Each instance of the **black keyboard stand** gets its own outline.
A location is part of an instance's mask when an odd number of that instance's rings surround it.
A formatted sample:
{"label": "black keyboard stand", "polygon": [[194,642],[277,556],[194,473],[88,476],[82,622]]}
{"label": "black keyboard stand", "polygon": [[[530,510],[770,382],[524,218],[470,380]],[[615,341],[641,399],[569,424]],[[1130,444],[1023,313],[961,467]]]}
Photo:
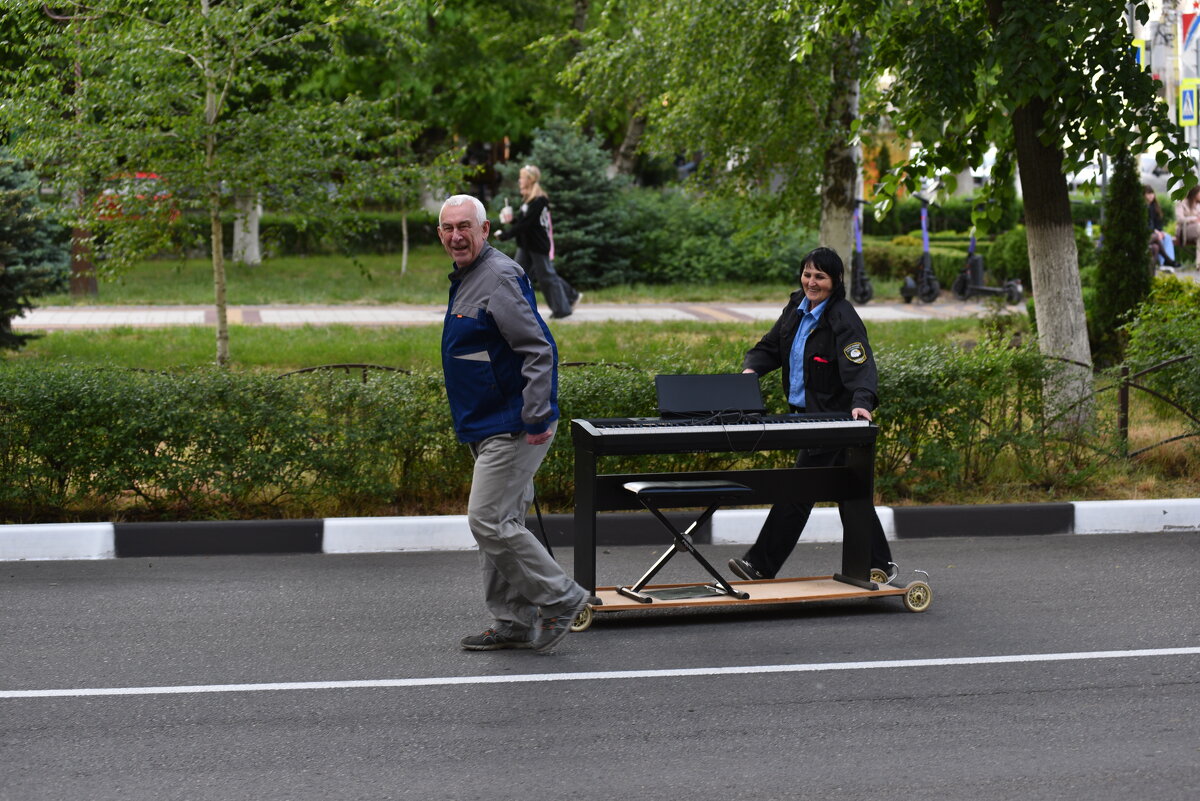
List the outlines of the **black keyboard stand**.
{"label": "black keyboard stand", "polygon": [[[742,484],[726,481],[679,480],[675,481],[638,481],[625,483],[624,488],[633,494],[673,535],[673,544],[642,576],[634,585],[617,587],[617,593],[642,603],[651,603],[655,599],[642,591],[660,570],[678,553],[685,551],[691,554],[715,581],[703,588],[739,599],[748,599],[750,594],[734,589],[727,581],[696,549],[691,538],[692,533],[707,523],[723,503],[742,501],[754,491]],[[662,507],[673,508],[706,505],[705,511],[682,532],[661,511]]]}

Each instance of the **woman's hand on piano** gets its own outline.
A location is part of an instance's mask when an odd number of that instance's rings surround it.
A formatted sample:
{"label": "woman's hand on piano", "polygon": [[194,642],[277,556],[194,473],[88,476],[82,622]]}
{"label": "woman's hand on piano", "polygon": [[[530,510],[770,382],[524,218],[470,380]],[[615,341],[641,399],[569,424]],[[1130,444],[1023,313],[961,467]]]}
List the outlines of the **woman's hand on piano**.
{"label": "woman's hand on piano", "polygon": [[851,410],[851,415],[852,419],[863,419],[869,422],[873,420],[872,414],[869,410],[861,408],[855,408]]}

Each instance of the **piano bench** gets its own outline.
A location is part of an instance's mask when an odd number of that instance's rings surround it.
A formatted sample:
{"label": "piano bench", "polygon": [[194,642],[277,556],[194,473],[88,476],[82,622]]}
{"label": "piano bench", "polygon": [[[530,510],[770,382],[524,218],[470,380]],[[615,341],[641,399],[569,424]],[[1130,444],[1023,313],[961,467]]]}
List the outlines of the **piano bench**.
{"label": "piano bench", "polygon": [[[715,581],[703,587],[715,594],[722,594],[745,600],[749,595],[733,588],[729,583],[696,549],[691,538],[692,532],[703,526],[724,503],[734,503],[745,500],[754,493],[751,488],[735,482],[714,480],[676,480],[672,481],[631,481],[622,486],[634,495],[672,534],[673,544],[643,575],[634,585],[617,587],[617,593],[643,603],[651,603],[655,598],[642,591],[649,582],[675,554],[684,551],[690,553]],[[682,532],[661,512],[662,508],[705,506],[705,511]]]}

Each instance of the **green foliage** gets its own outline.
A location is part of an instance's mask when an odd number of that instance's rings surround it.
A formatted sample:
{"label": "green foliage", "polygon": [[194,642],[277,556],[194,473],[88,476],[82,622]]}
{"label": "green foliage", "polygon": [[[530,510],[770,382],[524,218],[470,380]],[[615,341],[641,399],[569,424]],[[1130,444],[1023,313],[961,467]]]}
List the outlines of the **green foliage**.
{"label": "green foliage", "polygon": [[629,189],[622,193],[623,217],[629,227],[628,236],[634,247],[624,281],[652,283],[739,281],[778,281],[789,283],[796,282],[802,256],[816,246],[816,234],[799,227],[785,227],[757,217],[737,201],[721,198],[694,198],[678,190]]}
{"label": "green foliage", "polygon": [[1183,356],[1191,358],[1144,376],[1139,381],[1180,404],[1194,416],[1200,417],[1200,285],[1171,276],[1155,278],[1148,298],[1136,309],[1132,320],[1122,326],[1122,331],[1128,338],[1125,354],[1126,362],[1133,373],[1153,367],[1165,361]]}
{"label": "green foliage", "polygon": [[787,210],[794,221],[811,228],[817,224],[824,155],[831,142],[842,141],[851,133],[826,117],[832,95],[831,64],[852,11],[836,6],[820,10],[821,25],[815,24],[816,9],[768,0],[721,2],[702,0],[650,3],[613,0],[603,3],[599,22],[584,35],[582,48],[564,75],[590,108],[616,109],[625,116],[642,116],[648,121],[642,150],[666,158],[699,151],[705,155],[690,180],[710,190],[758,200]]}
{"label": "green foliage", "polygon": [[[1024,225],[1018,226],[997,236],[986,250],[986,267],[991,278],[1000,283],[1016,278],[1021,280],[1027,292],[1031,286],[1031,275],[1027,233]],[[1085,270],[1096,262],[1095,247],[1082,228],[1075,226],[1074,233],[1076,241],[1077,263],[1079,270]]]}
{"label": "green foliage", "polygon": [[[922,252],[922,243],[918,232],[916,236],[908,235],[896,237],[890,242],[874,240],[864,243],[864,262],[870,275],[883,278],[900,279],[914,273],[918,266]],[[960,247],[934,246],[931,241],[930,255],[934,271],[940,284],[948,288],[963,267],[967,254],[967,242],[962,242]]]}
{"label": "green foliage", "polygon": [[[885,216],[877,220],[873,214],[865,213],[864,234],[878,236],[896,236],[920,229],[920,212],[922,204],[919,199],[910,196],[899,200],[890,205]],[[931,236],[946,231],[969,232],[973,222],[973,211],[980,204],[976,198],[951,197],[929,207],[928,217]],[[1001,209],[1001,213],[989,226],[988,230],[992,233],[1008,230],[1015,226],[1022,215],[1023,209],[1020,200],[1016,200]]]}
{"label": "green foliage", "polygon": [[360,504],[416,503],[432,495],[463,493],[469,477],[461,468],[462,454],[447,435],[450,425],[438,377],[388,374],[361,382],[334,375],[275,378],[206,369],[179,374],[103,369],[83,369],[19,362],[6,365],[0,388],[0,413],[8,423],[0,433],[0,515],[9,520],[67,519],[92,513],[114,518],[226,519],[247,516],[313,515],[322,510],[353,514]]}
{"label": "green foliage", "polygon": [[[567,46],[533,48],[540,38],[569,33],[573,23],[572,8],[556,0],[523,0],[517,3],[497,3],[492,0],[457,0],[453,2],[380,3],[379,17],[353,19],[341,25],[337,35],[348,58],[318,65],[304,85],[312,91],[337,98],[355,94],[394,102],[398,116],[421,124],[426,142],[452,138],[473,142],[497,142],[506,137],[525,144],[549,111],[571,101],[569,90],[550,79],[574,52]],[[412,25],[382,24],[387,16],[399,13],[411,17]]]}
{"label": "green foliage", "polygon": [[[239,199],[260,198],[265,208],[303,215],[314,228],[340,219],[329,212],[373,200],[408,205],[423,181],[462,174],[449,154],[417,160],[411,147],[417,128],[396,116],[391,98],[368,99],[351,94],[335,96],[307,90],[301,84],[320,66],[336,64],[348,57],[336,32],[351,20],[398,41],[414,22],[409,4],[388,9],[352,0],[305,0],[296,3],[182,4],[168,0],[94,0],[84,12],[60,23],[44,21],[14,46],[18,65],[0,71],[0,126],[15,132],[13,145],[57,191],[61,214],[75,227],[96,234],[94,258],[99,268],[117,273],[149,254],[180,247],[187,227],[174,225],[176,211],[202,211],[211,219],[214,299],[222,307],[225,290],[220,219]],[[168,198],[123,194],[119,213],[96,199],[112,181],[141,171],[158,174]],[[217,363],[229,360],[227,327],[218,315]]]}
{"label": "green foliage", "polygon": [[520,197],[515,188],[518,170],[525,163],[536,165],[542,173],[541,182],[550,198],[552,220],[554,228],[556,268],[571,284],[584,288],[606,286],[626,280],[633,243],[629,222],[623,217],[620,194],[621,184],[607,176],[609,158],[596,139],[585,135],[573,126],[562,121],[553,121],[536,131],[531,151],[525,161],[511,163],[501,170],[511,182],[513,196]]}
{"label": "green foliage", "polygon": [[[1131,40],[1127,19],[1106,0],[973,0],[949,4],[934,0],[918,0],[890,7],[893,13],[874,30],[873,67],[891,71],[895,81],[866,117],[888,114],[897,130],[909,130],[923,148],[883,187],[888,194],[905,181],[914,190],[921,177],[944,169],[954,174],[979,163],[990,145],[998,144],[1002,155],[1011,152],[1014,109],[1035,107],[1044,113],[1033,122],[1043,142],[1063,143],[1063,173],[1074,171],[1110,152],[1140,152],[1156,141],[1164,147],[1163,159],[1178,178],[1195,181],[1183,131],[1171,122],[1158,98],[1155,78],[1128,56]],[[1012,160],[1000,158],[984,194],[1011,192]],[[1033,176],[1047,187],[1065,182],[1061,173]],[[1148,19],[1148,3],[1135,3],[1140,20]]]}
{"label": "green foliage", "polygon": [[1089,330],[1094,358],[1111,363],[1120,360],[1121,344],[1118,334],[1119,328],[1131,311],[1142,303],[1150,292],[1151,278],[1145,203],[1134,158],[1130,154],[1122,152],[1114,159],[1114,169],[1106,197],[1104,235],[1099,257],[1094,296],[1089,319]]}
{"label": "green foliage", "polygon": [[996,279],[1002,282],[1018,277],[1026,287],[1030,286],[1030,273],[1027,236],[1025,226],[1019,225],[1010,231],[1000,234],[992,243],[987,253],[986,262],[987,268]]}
{"label": "green foliage", "polygon": [[11,320],[33,307],[32,300],[65,288],[69,274],[69,249],[66,230],[46,219],[37,202],[38,180],[9,155],[8,150],[0,147],[0,349],[18,350],[31,336],[12,332]]}

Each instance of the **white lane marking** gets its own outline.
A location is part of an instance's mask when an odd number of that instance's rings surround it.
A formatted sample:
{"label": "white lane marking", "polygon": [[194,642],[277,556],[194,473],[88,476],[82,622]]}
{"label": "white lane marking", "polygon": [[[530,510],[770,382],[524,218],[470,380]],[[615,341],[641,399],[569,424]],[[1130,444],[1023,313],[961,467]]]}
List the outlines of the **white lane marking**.
{"label": "white lane marking", "polygon": [[63,697],[130,696],[210,693],[416,687],[636,679],[673,678],[679,677],[820,672],[877,669],[887,669],[1073,661],[1190,655],[1200,655],[1200,647],[1180,647],[1174,648],[946,658],[749,666],[502,675],[492,675],[398,679],[240,684],[26,690],[0,691],[0,699]]}

